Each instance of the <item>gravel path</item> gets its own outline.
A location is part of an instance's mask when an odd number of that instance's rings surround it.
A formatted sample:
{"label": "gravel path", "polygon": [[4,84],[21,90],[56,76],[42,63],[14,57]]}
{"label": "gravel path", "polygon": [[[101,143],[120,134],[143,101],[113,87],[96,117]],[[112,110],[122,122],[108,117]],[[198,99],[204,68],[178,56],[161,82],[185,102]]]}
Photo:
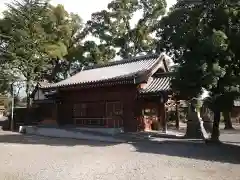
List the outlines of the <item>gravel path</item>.
{"label": "gravel path", "polygon": [[223,146],[221,147],[209,146],[199,143],[195,143],[182,141],[166,140],[156,143],[139,142],[130,144],[112,144],[100,142],[46,138],[34,136],[23,136],[11,133],[0,132],[0,180],[86,180],[145,180],[212,180],[240,180],[240,146]]}

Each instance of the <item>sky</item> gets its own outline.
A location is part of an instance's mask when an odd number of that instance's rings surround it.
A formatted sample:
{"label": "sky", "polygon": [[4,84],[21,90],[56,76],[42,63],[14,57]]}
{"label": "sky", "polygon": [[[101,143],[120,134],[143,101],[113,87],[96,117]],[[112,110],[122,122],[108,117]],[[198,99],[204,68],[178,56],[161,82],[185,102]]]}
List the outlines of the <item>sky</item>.
{"label": "sky", "polygon": [[[69,12],[71,12],[79,14],[80,16],[85,22],[91,18],[91,14],[94,12],[96,12],[107,8],[107,4],[113,0],[51,0],[50,3],[54,5],[60,4],[64,5],[65,9]],[[1,12],[6,9],[5,3],[9,3],[13,0],[0,0],[0,12]],[[169,8],[171,6],[177,1],[175,0],[166,0]]]}

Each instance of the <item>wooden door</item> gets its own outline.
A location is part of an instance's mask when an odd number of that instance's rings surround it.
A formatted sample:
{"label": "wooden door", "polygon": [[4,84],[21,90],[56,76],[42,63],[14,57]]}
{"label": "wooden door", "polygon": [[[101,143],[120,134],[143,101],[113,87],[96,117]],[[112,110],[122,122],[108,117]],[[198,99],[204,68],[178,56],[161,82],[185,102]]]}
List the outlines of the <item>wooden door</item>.
{"label": "wooden door", "polygon": [[64,102],[64,104],[62,101],[60,105],[59,103],[58,114],[59,124],[62,125],[73,125],[74,123],[73,124],[73,119],[72,114],[73,104]]}
{"label": "wooden door", "polygon": [[117,101],[113,101],[115,102],[106,102],[106,123],[109,128],[119,128],[123,126],[123,121],[122,116],[123,110],[121,102]]}

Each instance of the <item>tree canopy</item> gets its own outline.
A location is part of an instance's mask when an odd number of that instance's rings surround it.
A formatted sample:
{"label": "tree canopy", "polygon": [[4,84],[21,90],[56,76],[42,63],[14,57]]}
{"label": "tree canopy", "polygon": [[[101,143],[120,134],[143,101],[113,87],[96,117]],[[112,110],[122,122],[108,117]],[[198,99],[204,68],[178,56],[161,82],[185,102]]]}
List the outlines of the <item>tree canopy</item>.
{"label": "tree canopy", "polygon": [[[172,82],[173,84],[173,89],[181,96],[186,99],[190,99],[199,95],[204,87],[209,92],[215,102],[214,110],[218,112],[223,111],[226,109],[231,110],[234,98],[240,93],[240,81],[239,77],[240,73],[240,53],[240,47],[238,43],[240,39],[240,6],[239,1],[234,0],[220,1],[222,0],[216,1],[207,0],[192,3],[188,3],[185,1],[180,1],[173,7],[168,15],[162,19],[160,23],[162,28],[157,33],[158,38],[162,40],[161,43],[162,48],[167,50],[173,54],[178,65],[176,76]],[[215,114],[216,116],[221,117]]]}
{"label": "tree canopy", "polygon": [[[7,10],[3,13],[3,17],[0,21],[0,51],[1,67],[4,71],[3,75],[7,81],[10,75],[12,80],[19,76],[25,81],[27,86],[26,93],[29,94],[33,82],[40,81],[44,78],[50,82],[56,82],[69,76],[72,72],[77,71],[83,66],[95,63],[104,63],[118,56],[125,58],[143,53],[151,53],[155,51],[155,40],[154,35],[158,27],[160,17],[165,14],[166,2],[162,0],[114,0],[109,3],[107,9],[92,14],[92,18],[85,25],[77,14],[69,13],[64,9],[63,5],[52,6],[48,0],[14,0],[9,4],[7,4]],[[132,22],[136,13],[140,13],[140,17],[133,26]],[[93,36],[101,42],[99,44],[95,41],[88,40],[88,36]],[[7,84],[1,83],[1,87],[6,89],[8,82],[4,81]]]}
{"label": "tree canopy", "polygon": [[[158,23],[160,17],[165,14],[166,6],[166,0],[114,0],[108,4],[108,9],[97,12],[92,14],[92,19],[86,23],[92,35],[100,39],[101,43],[108,47],[117,49],[117,55],[123,58],[127,58],[133,56],[143,53],[151,53],[155,51],[155,47],[154,34],[156,30]],[[135,24],[133,24],[134,16],[137,12],[142,14]]]}

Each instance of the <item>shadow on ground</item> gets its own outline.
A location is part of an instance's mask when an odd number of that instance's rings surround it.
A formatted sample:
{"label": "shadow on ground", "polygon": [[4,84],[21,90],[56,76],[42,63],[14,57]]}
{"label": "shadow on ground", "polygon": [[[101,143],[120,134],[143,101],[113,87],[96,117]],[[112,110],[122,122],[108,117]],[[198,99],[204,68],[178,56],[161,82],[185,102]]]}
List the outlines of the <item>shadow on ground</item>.
{"label": "shadow on ground", "polygon": [[96,147],[101,146],[110,146],[115,145],[118,143],[105,142],[90,140],[82,140],[66,138],[55,138],[39,136],[23,135],[19,134],[15,133],[17,134],[0,134],[0,146],[2,143],[11,144],[23,144],[40,145],[59,146],[69,146],[84,145]]}
{"label": "shadow on ground", "polygon": [[[214,145],[212,144],[206,144],[202,141],[191,140],[181,139],[163,139],[160,141],[154,142],[147,140],[139,141],[135,141],[128,143],[135,147],[135,152],[146,153],[150,153],[169,156],[186,158],[204,160],[226,163],[236,164],[240,164],[240,145],[226,144],[226,143]],[[38,145],[61,146],[77,146],[86,145],[92,147],[96,147],[113,146],[119,143],[102,142],[90,140],[77,140],[65,138],[54,138],[35,136],[24,135],[12,133],[0,132],[0,147],[2,143],[7,144],[25,144]]]}
{"label": "shadow on ground", "polygon": [[221,162],[225,163],[240,164],[240,146],[231,144],[227,144],[225,143],[213,145],[214,144],[205,144],[204,142],[191,140],[164,140],[160,142],[150,143],[132,143],[134,147],[135,147],[137,152],[148,153],[160,154],[163,155],[181,157],[186,158],[203,160]]}

